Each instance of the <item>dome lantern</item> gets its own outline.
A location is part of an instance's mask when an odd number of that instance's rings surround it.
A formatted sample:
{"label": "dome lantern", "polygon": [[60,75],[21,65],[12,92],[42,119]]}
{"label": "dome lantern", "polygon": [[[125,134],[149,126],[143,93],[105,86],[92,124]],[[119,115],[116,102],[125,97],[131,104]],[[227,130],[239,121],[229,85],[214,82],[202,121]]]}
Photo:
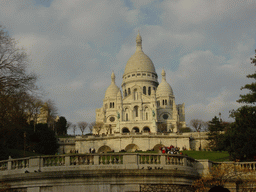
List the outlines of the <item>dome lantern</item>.
{"label": "dome lantern", "polygon": [[166,78],[166,74],[164,69],[163,69],[161,74],[162,76],[162,80],[158,87],[157,88],[156,95],[157,97],[162,96],[168,96],[173,95],[173,91],[170,85],[169,84],[168,82],[167,84]]}
{"label": "dome lantern", "polygon": [[161,74],[162,76],[162,80],[165,81],[166,81],[166,74],[164,69],[163,69]]}
{"label": "dome lantern", "polygon": [[123,77],[128,74],[135,73],[139,72],[137,71],[144,72],[145,72],[153,74],[157,77],[157,76],[154,65],[152,61],[142,50],[142,38],[140,34],[139,32],[136,38],[136,50],[134,54],[130,57],[126,65]]}
{"label": "dome lantern", "polygon": [[117,95],[120,90],[116,84],[115,83],[115,76],[114,72],[112,72],[111,77],[111,83],[109,87],[107,89],[105,93],[105,97],[106,99],[109,98],[116,98]]}

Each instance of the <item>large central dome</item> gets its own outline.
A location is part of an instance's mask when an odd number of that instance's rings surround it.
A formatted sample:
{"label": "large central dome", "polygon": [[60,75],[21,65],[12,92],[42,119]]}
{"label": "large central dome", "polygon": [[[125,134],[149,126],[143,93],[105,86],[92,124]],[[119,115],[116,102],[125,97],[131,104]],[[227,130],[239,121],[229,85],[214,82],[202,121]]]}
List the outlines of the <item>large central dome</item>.
{"label": "large central dome", "polygon": [[142,39],[140,35],[141,34],[138,34],[136,40],[136,44],[137,44],[136,48],[136,52],[131,56],[127,63],[125,68],[124,75],[128,74],[129,73],[138,72],[136,71],[147,72],[156,73],[154,65],[152,61],[142,50]]}

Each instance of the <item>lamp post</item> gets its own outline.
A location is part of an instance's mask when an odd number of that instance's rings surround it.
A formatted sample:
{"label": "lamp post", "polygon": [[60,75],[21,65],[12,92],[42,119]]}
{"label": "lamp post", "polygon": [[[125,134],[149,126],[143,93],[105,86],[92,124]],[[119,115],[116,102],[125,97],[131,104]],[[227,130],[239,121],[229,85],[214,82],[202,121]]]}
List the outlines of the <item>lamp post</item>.
{"label": "lamp post", "polygon": [[23,156],[25,157],[26,144],[26,132],[24,132],[24,152]]}

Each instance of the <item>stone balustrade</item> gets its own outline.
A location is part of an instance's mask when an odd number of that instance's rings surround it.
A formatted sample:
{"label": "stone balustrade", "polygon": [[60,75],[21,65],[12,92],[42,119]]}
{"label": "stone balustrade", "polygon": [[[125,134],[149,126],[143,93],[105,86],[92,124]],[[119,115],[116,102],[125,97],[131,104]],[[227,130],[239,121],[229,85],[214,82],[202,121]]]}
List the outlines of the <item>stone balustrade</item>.
{"label": "stone balustrade", "polygon": [[252,162],[216,162],[212,163],[213,165],[226,164],[233,164],[237,167],[240,168],[244,168],[252,171],[256,171],[256,161]]}
{"label": "stone balustrade", "polygon": [[248,168],[250,170],[254,170],[255,172],[256,168],[256,162],[241,162],[236,164],[238,165],[236,166],[241,166],[243,168]]}
{"label": "stone balustrade", "polygon": [[4,161],[0,161],[0,175],[20,173],[34,172],[70,170],[81,169],[87,169],[91,170],[96,169],[96,170],[103,169],[142,169],[148,166],[154,166],[154,168],[170,169],[174,169],[174,166],[182,167],[185,169],[190,168],[194,169],[195,160],[189,157],[181,155],[169,154],[163,154],[141,153],[105,153],[101,154],[74,154],[50,156],[31,157],[27,158],[13,159],[9,159]]}

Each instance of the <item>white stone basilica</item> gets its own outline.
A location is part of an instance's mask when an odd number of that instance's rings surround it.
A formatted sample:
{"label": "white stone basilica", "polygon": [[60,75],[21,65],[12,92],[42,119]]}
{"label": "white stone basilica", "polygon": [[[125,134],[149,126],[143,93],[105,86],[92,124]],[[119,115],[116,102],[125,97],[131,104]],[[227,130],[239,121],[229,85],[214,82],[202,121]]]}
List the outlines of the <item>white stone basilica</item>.
{"label": "white stone basilica", "polygon": [[93,134],[110,134],[136,132],[149,132],[153,133],[160,132],[177,132],[180,127],[185,127],[185,103],[176,105],[172,88],[166,80],[166,74],[164,70],[162,70],[162,80],[160,84],[158,82],[158,76],[152,61],[142,50],[142,39],[139,33],[136,39],[136,51],[127,62],[123,76],[122,89],[122,93],[119,87],[115,83],[115,74],[112,72],[111,79],[112,81],[110,85],[106,90],[102,108],[96,110],[96,125],[93,130]]}

